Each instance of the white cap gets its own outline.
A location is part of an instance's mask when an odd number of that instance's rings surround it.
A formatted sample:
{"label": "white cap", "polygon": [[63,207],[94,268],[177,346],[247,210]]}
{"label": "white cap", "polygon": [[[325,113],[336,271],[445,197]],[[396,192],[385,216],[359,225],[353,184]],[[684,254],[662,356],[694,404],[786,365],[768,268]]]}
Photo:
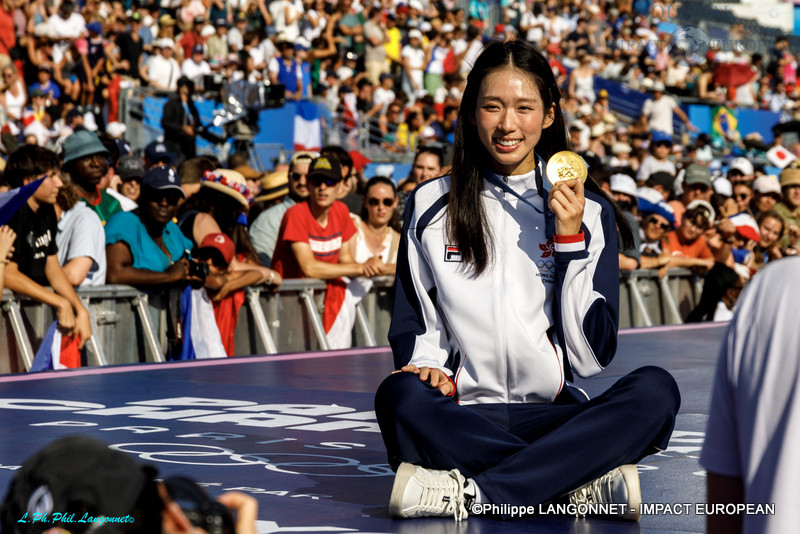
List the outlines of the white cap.
{"label": "white cap", "polygon": [[713,181],[712,184],[713,188],[716,193],[730,198],[733,194],[731,182],[725,178],[720,177]]}
{"label": "white cap", "polygon": [[419,0],[411,0],[408,4],[409,8],[417,9],[419,11],[423,11],[424,9],[423,5],[422,4]]}
{"label": "white cap", "polygon": [[755,179],[752,185],[754,192],[762,194],[772,193],[781,194],[781,187],[777,176],[773,175],[762,175]]}
{"label": "white cap", "polygon": [[126,133],[127,129],[125,124],[117,121],[113,121],[108,123],[106,127],[106,132],[110,137],[115,138],[120,138]]}
{"label": "white cap", "polygon": [[408,32],[408,37],[409,39],[414,38],[422,39],[422,33],[417,29],[413,29]]}
{"label": "white cap", "polygon": [[611,175],[610,180],[610,188],[612,192],[620,193],[629,195],[637,199],[637,186],[635,180],[630,176],[622,173]]}
{"label": "white cap", "polygon": [[590,133],[591,137],[599,137],[603,135],[608,131],[605,124],[601,122],[592,127]]}
{"label": "white cap", "polygon": [[611,150],[612,154],[616,155],[623,154],[627,154],[633,151],[629,144],[622,142],[617,142],[612,145]]}
{"label": "white cap", "polygon": [[375,176],[379,176],[389,178],[391,178],[395,169],[393,165],[389,164],[384,164],[376,167],[375,172]]}
{"label": "white cap", "polygon": [[754,169],[752,163],[747,159],[743,157],[737,157],[730,162],[729,166],[729,170],[739,170],[742,174],[747,175],[754,175]]}
{"label": "white cap", "polygon": [[455,29],[453,25],[449,23],[444,23],[440,28],[440,33],[444,33],[453,32]]}
{"label": "white cap", "polygon": [[175,44],[173,40],[169,37],[165,37],[158,40],[158,46],[161,48],[174,48]]}
{"label": "white cap", "polygon": [[660,81],[656,81],[653,85],[652,90],[655,91],[664,92],[665,90],[665,85]]}
{"label": "white cap", "polygon": [[433,27],[431,23],[428,21],[424,21],[420,24],[419,28],[421,31],[426,33],[431,31],[432,27]]}
{"label": "white cap", "polygon": [[201,32],[201,36],[204,37],[209,37],[215,35],[216,31],[215,27],[212,25],[207,25],[202,28]]}

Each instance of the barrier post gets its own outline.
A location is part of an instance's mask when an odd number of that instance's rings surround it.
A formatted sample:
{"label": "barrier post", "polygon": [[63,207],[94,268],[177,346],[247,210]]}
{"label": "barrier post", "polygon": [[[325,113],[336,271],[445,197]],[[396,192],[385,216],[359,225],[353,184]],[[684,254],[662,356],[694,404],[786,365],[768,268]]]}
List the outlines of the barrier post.
{"label": "barrier post", "polygon": [[159,362],[165,362],[164,354],[162,353],[157,340],[153,331],[152,324],[150,320],[148,305],[148,298],[146,294],[141,294],[134,298],[133,302],[138,312],[140,320],[142,324],[146,344],[153,356],[154,361]]}
{"label": "barrier post", "polygon": [[635,304],[641,313],[646,326],[654,326],[644,303],[644,301],[637,285],[638,277],[632,274],[627,280],[627,284],[632,295]]}
{"label": "barrier post", "polygon": [[261,340],[267,354],[277,354],[277,349],[274,340],[270,332],[264,312],[260,305],[260,296],[261,290],[258,288],[248,287],[246,290],[246,297],[250,310],[252,314],[257,332]]}
{"label": "barrier post", "polygon": [[330,346],[325,332],[323,327],[322,322],[315,304],[313,296],[314,294],[313,289],[309,288],[304,288],[300,295],[305,305],[311,324],[322,350],[330,350]]}
{"label": "barrier post", "polygon": [[31,369],[35,355],[25,329],[20,309],[18,303],[14,300],[6,302],[3,306],[3,310],[8,313],[19,351],[26,371]]}
{"label": "barrier post", "polygon": [[369,347],[375,347],[376,343],[374,334],[371,329],[365,315],[364,309],[360,301],[356,306],[355,312],[356,314],[356,323],[359,327],[365,339],[366,345]]}

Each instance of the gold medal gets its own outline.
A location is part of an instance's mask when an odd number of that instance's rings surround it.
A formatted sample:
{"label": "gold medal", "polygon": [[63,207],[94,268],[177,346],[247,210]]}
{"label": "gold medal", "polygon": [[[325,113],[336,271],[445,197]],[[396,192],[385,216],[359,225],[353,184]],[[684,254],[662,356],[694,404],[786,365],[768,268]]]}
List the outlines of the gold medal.
{"label": "gold medal", "polygon": [[546,172],[548,180],[554,185],[561,181],[565,181],[575,179],[579,179],[584,183],[588,175],[588,167],[586,163],[577,153],[570,151],[560,151],[552,156],[549,160],[546,167]]}

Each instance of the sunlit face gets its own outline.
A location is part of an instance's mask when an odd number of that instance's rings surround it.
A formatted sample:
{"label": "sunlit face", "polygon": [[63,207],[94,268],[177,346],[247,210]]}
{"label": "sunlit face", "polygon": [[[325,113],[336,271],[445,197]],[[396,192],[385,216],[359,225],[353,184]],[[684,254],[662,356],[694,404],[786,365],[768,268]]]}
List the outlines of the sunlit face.
{"label": "sunlit face", "polygon": [[505,68],[490,73],[483,80],[478,94],[474,116],[478,137],[492,159],[492,169],[499,174],[507,175],[524,174],[533,170],[537,164],[534,150],[541,137],[542,131],[553,123],[554,108],[545,111],[539,91],[532,77],[512,68]]}
{"label": "sunlit face", "polygon": [[394,193],[392,187],[387,184],[377,183],[367,190],[364,200],[370,222],[378,226],[388,224],[392,217],[398,203],[398,199]]}
{"label": "sunlit face", "polygon": [[316,175],[307,179],[309,192],[308,200],[311,206],[324,210],[330,207],[336,199],[340,189],[341,179],[336,180],[330,179]]}
{"label": "sunlit face", "polygon": [[678,230],[682,237],[685,241],[692,242],[701,237],[706,230],[708,226],[707,222],[702,215],[697,215],[694,217],[684,217],[681,225]]}
{"label": "sunlit face", "polygon": [[301,199],[308,198],[309,192],[307,181],[307,175],[310,165],[311,160],[301,160],[294,163],[289,174],[289,184],[290,196],[296,200]]}
{"label": "sunlit face", "polygon": [[413,165],[411,175],[414,180],[419,183],[432,179],[440,175],[441,169],[438,157],[432,153],[424,152],[417,156]]}
{"label": "sunlit face", "polygon": [[755,196],[755,207],[757,212],[764,212],[773,209],[782,196],[776,193],[757,193]]}
{"label": "sunlit face", "polygon": [[653,242],[662,238],[670,229],[670,225],[666,218],[658,214],[654,213],[647,217],[643,222],[643,227],[646,238],[648,242]]}
{"label": "sunlit face", "polygon": [[[59,169],[53,169],[48,171],[42,183],[32,196],[35,203],[40,204],[55,204],[58,193],[63,184],[63,183]],[[34,176],[31,181],[34,181],[40,178],[40,176]]]}
{"label": "sunlit face", "polygon": [[800,206],[800,185],[790,185],[782,188],[784,200],[788,207],[794,209]]}
{"label": "sunlit face", "polygon": [[733,186],[733,197],[737,203],[737,207],[739,212],[747,210],[751,201],[753,197],[753,193],[751,189],[746,185],[740,183]]}
{"label": "sunlit face", "polygon": [[761,238],[759,244],[763,249],[774,245],[781,236],[783,228],[783,223],[778,219],[774,217],[765,217],[762,221],[759,227],[759,231]]}
{"label": "sunlit face", "polygon": [[123,181],[120,187],[120,193],[126,197],[132,200],[137,201],[140,195],[140,182],[135,179],[131,179],[127,181]]}

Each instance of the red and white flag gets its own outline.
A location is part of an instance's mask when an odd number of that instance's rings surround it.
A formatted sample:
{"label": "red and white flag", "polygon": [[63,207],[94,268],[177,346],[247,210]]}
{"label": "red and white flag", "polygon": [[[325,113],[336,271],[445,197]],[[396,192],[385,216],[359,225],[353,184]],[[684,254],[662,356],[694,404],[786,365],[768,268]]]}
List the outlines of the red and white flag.
{"label": "red and white flag", "polygon": [[797,158],[788,150],[780,145],[778,145],[767,151],[766,156],[769,161],[775,166],[781,169],[784,168]]}

